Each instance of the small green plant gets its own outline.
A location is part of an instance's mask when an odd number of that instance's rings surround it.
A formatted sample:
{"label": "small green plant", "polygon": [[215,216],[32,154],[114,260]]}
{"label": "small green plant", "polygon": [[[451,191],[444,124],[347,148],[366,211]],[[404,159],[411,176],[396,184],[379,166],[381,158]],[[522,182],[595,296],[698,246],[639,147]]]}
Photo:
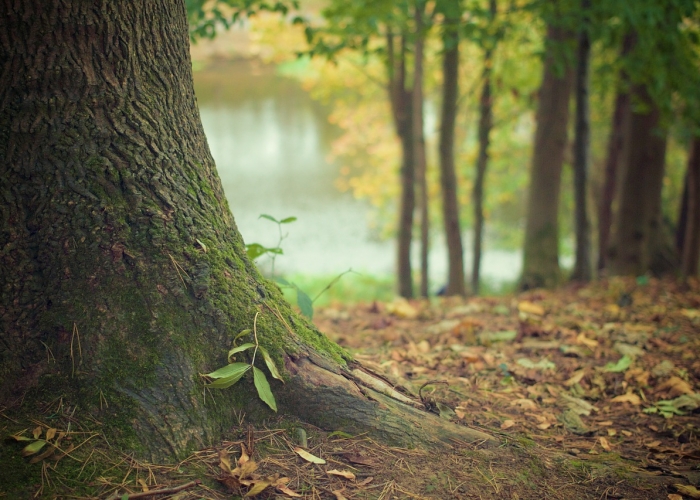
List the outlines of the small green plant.
{"label": "small green plant", "polygon": [[247,256],[254,261],[258,258],[264,255],[270,255],[271,259],[271,271],[272,279],[283,287],[293,289],[296,293],[296,301],[301,313],[309,319],[313,319],[313,303],[325,292],[329,289],[344,275],[353,271],[347,270],[336,277],[312,300],[307,293],[294,283],[288,281],[281,277],[275,277],[274,272],[275,259],[278,255],[282,255],[283,251],[280,245],[287,236],[287,234],[283,234],[282,226],[296,221],[298,219],[292,216],[279,220],[272,216],[267,214],[262,214],[258,217],[274,222],[278,226],[279,238],[275,247],[266,247],[258,243],[253,243],[246,245]]}
{"label": "small green plant", "polygon": [[[210,388],[223,389],[230,387],[239,381],[249,371],[253,371],[253,379],[258,395],[273,411],[277,412],[277,406],[265,373],[254,365],[258,350],[262,355],[271,376],[283,382],[283,380],[267,350],[259,345],[257,337],[257,318],[260,313],[256,313],[252,331],[255,343],[245,343],[239,346],[234,345],[240,338],[251,333],[250,329],[243,330],[233,340],[234,347],[228,353],[229,364],[210,373],[202,375],[208,382],[206,387]],[[235,354],[253,349],[252,359],[250,363],[234,362]]]}
{"label": "small green plant", "polygon": [[249,258],[253,261],[264,255],[270,255],[271,259],[271,273],[274,277],[274,272],[275,260],[278,255],[282,255],[283,251],[280,245],[287,235],[282,233],[282,225],[291,223],[296,221],[298,219],[292,216],[279,220],[267,214],[262,214],[258,217],[274,222],[278,226],[279,238],[275,247],[266,247],[258,243],[253,243],[246,245],[246,251]]}

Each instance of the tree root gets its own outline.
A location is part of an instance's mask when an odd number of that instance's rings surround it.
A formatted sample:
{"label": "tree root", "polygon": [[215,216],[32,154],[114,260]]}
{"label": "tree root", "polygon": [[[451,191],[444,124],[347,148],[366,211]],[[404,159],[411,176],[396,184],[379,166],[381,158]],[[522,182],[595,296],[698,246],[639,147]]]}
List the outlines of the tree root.
{"label": "tree root", "polygon": [[354,363],[345,370],[317,360],[313,357],[288,358],[286,360],[286,369],[293,376],[278,399],[282,411],[294,415],[307,422],[326,430],[339,430],[355,434],[365,433],[391,445],[407,447],[440,447],[457,442],[477,443],[487,447],[497,446],[500,442],[491,435],[453,423],[425,410],[420,401],[399,392],[380,376]]}

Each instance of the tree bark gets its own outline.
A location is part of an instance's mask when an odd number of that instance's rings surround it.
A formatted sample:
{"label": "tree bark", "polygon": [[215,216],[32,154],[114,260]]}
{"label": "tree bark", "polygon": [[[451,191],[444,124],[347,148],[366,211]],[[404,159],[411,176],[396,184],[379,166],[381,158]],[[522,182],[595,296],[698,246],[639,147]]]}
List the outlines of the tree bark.
{"label": "tree bark", "polygon": [[581,0],[582,26],[579,32],[576,77],[576,105],[574,155],[575,241],[575,265],[570,279],[583,282],[590,281],[592,274],[590,250],[590,225],[588,217],[587,181],[590,159],[590,130],[589,85],[590,45],[589,30],[590,0]]}
{"label": "tree bark", "polygon": [[[475,216],[474,225],[474,240],[472,274],[472,291],[475,295],[479,295],[481,257],[482,253],[482,242],[484,222],[484,186],[489,157],[489,138],[493,123],[492,111],[491,74],[492,59],[494,48],[490,43],[485,50],[484,57],[483,84],[479,107],[480,111],[478,130],[479,151],[477,161],[476,176],[473,193],[474,212]],[[496,0],[490,0],[489,4],[492,23],[497,13]]]}
{"label": "tree bark", "polygon": [[424,2],[420,1],[416,3],[414,16],[416,35],[414,50],[414,69],[412,95],[412,123],[415,167],[418,195],[420,227],[420,273],[421,277],[420,284],[420,296],[428,298],[429,278],[428,260],[429,252],[429,201],[427,183],[427,166],[424,130],[424,110],[423,103],[424,97],[423,86],[424,72],[423,68],[424,50],[424,42],[425,36],[423,18],[425,6]]}
{"label": "tree bark", "polygon": [[692,140],[689,154],[686,180],[687,208],[682,250],[681,255],[681,271],[684,276],[694,276],[698,274],[698,265],[700,258],[700,137],[696,136]]}
{"label": "tree bark", "polygon": [[[523,272],[520,285],[524,289],[556,286],[560,277],[558,245],[558,213],[561,173],[567,141],[567,128],[569,112],[569,100],[572,84],[572,72],[569,64],[557,59],[557,44],[559,49],[571,36],[561,28],[549,25],[548,29],[543,81],[539,91],[539,100],[536,115],[537,127],[535,135],[526,220]],[[559,76],[556,72],[557,63],[560,67],[564,63],[564,74]]]}
{"label": "tree bark", "polygon": [[401,144],[401,167],[400,172],[401,194],[399,211],[397,257],[397,271],[398,291],[400,296],[408,298],[413,297],[413,284],[411,264],[411,246],[415,206],[416,202],[415,197],[415,149],[413,141],[413,118],[411,90],[407,88],[406,75],[406,43],[405,36],[400,37],[400,48],[397,56],[395,48],[395,37],[390,32],[387,36],[387,42],[389,83],[388,87],[394,125]]}
{"label": "tree bark", "polygon": [[286,378],[286,385],[273,380],[272,389],[283,413],[308,416],[306,404],[314,407],[313,421],[322,427],[361,430],[403,445],[443,442],[466,432],[467,439],[491,438],[439,420],[418,407],[415,398],[377,395],[379,377],[359,375],[362,370],[346,353],[289,308],[275,285],[261,277],[249,259],[227,204],[201,125],[193,91],[184,3],[176,0],[145,0],[141,2],[2,0],[0,6],[0,331],[0,402],[6,414],[34,416],[37,410],[61,398],[63,408],[78,408],[82,422],[104,422],[101,431],[120,447],[148,460],[179,459],[196,449],[215,444],[234,421],[233,411],[243,408],[252,420],[267,417],[271,412],[260,403],[250,380],[245,379],[222,395],[206,397],[200,375],[224,365],[233,336],[256,323],[257,340],[269,351]]}
{"label": "tree bark", "polygon": [[440,183],[441,181],[443,219],[448,255],[448,274],[445,295],[466,295],[462,239],[461,234],[460,214],[457,191],[458,187],[455,170],[454,145],[456,114],[458,110],[459,35],[458,28],[459,18],[446,15],[445,25],[443,35],[443,91],[439,143]]}
{"label": "tree bark", "polygon": [[649,271],[663,235],[661,231],[661,193],[663,185],[666,145],[666,131],[661,128],[659,107],[651,100],[645,88],[637,86],[634,90],[634,95],[640,107],[631,111],[629,119],[623,156],[623,170],[617,196],[619,206],[613,226],[612,243],[608,255],[608,265],[611,275],[643,275]]}
{"label": "tree bark", "polygon": [[[599,234],[598,243],[598,255],[597,270],[603,270],[606,266],[606,258],[608,251],[613,215],[613,204],[617,187],[617,182],[619,167],[624,149],[625,139],[625,134],[627,127],[625,120],[629,118],[630,110],[629,94],[627,88],[627,75],[622,71],[620,76],[607,149],[607,156],[605,166],[605,176],[599,212],[598,229]],[[623,58],[629,53],[633,45],[633,38],[630,34],[624,38],[621,54]]]}

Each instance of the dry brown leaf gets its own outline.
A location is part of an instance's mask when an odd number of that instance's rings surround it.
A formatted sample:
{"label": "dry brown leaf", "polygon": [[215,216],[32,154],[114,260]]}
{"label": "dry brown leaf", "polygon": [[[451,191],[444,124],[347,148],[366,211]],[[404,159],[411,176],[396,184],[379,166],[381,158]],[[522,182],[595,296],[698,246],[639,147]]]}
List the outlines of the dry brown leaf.
{"label": "dry brown leaf", "polygon": [[675,484],[673,486],[683,495],[685,495],[693,499],[700,499],[700,490],[691,485]]}
{"label": "dry brown leaf", "polygon": [[46,433],[46,440],[51,440],[56,435],[57,429],[55,428],[49,428]]}
{"label": "dry brown leaf", "polygon": [[616,397],[611,399],[611,402],[618,403],[622,403],[626,402],[631,404],[637,406],[641,405],[641,398],[637,395],[631,392]]}
{"label": "dry brown leaf", "polygon": [[680,396],[684,394],[693,394],[694,391],[691,385],[686,381],[677,376],[673,376],[658,386],[655,391],[656,392],[668,391],[670,396],[675,397]]}
{"label": "dry brown leaf", "polygon": [[311,463],[320,464],[325,464],[326,462],[325,460],[314,455],[299,447],[295,447],[294,450],[300,457],[307,461]]}
{"label": "dry brown leaf", "polygon": [[579,344],[583,344],[591,349],[595,349],[598,345],[598,341],[594,339],[589,339],[582,331],[576,338],[576,339]]}
{"label": "dry brown leaf", "polygon": [[675,494],[668,494],[667,499],[668,500],[683,500],[683,498],[681,495]]}
{"label": "dry brown leaf", "polygon": [[465,408],[459,406],[454,409],[455,413],[459,419],[464,419],[467,414]]}
{"label": "dry brown leaf", "polygon": [[572,377],[571,377],[566,381],[564,383],[565,386],[570,387],[574,385],[579,383],[583,378],[585,375],[585,369],[582,369],[575,372],[574,373]]}
{"label": "dry brown leaf", "polygon": [[237,462],[239,466],[243,465],[244,464],[250,460],[250,458],[246,450],[245,446],[241,442],[241,455],[238,460]]}
{"label": "dry brown leaf", "polygon": [[657,448],[661,445],[661,441],[659,440],[655,440],[653,441],[652,441],[644,443],[644,445],[648,448]]}
{"label": "dry brown leaf", "polygon": [[371,476],[359,482],[354,486],[359,487],[361,487],[366,485],[370,483],[373,479],[373,477]]}
{"label": "dry brown leaf", "polygon": [[347,500],[347,498],[343,495],[344,489],[342,490],[333,490],[332,493],[336,496],[336,500]]}
{"label": "dry brown leaf", "polygon": [[302,495],[292,490],[285,485],[283,484],[276,484],[275,487],[276,490],[290,497],[302,497]]}
{"label": "dry brown leaf", "polygon": [[552,424],[548,422],[544,422],[542,423],[537,425],[537,428],[541,430],[545,430],[551,427]]}
{"label": "dry brown leaf", "polygon": [[518,310],[523,313],[532,314],[538,316],[544,316],[545,312],[544,308],[541,306],[528,301],[523,301],[518,304]]}
{"label": "dry brown leaf", "polygon": [[243,497],[252,497],[260,493],[270,486],[270,483],[266,481],[257,481],[252,484],[251,489]]}
{"label": "dry brown leaf", "polygon": [[352,472],[348,471],[342,471],[335,469],[329,471],[327,471],[327,474],[332,475],[338,476],[351,480],[353,480],[357,477]]}
{"label": "dry brown leaf", "polygon": [[33,431],[32,434],[34,439],[38,439],[41,436],[42,432],[42,428],[41,426],[37,426]]}
{"label": "dry brown leaf", "polygon": [[386,311],[391,314],[400,318],[409,319],[416,319],[418,316],[418,310],[411,305],[406,299],[402,298],[396,298],[393,302],[386,304]]}
{"label": "dry brown leaf", "polygon": [[140,478],[137,481],[138,483],[141,487],[143,492],[148,492],[149,490],[149,488],[147,484],[144,479]]}
{"label": "dry brown leaf", "polygon": [[537,408],[537,407],[536,403],[532,400],[526,398],[522,398],[513,401],[509,404],[512,406],[518,406],[526,410],[532,410]]}
{"label": "dry brown leaf", "polygon": [[228,451],[224,449],[222,449],[219,453],[219,457],[220,463],[219,465],[221,469],[230,474],[232,470],[230,461]]}
{"label": "dry brown leaf", "polygon": [[506,419],[500,426],[500,428],[503,430],[509,429],[515,425],[515,423],[513,420],[509,419]]}
{"label": "dry brown leaf", "polygon": [[630,437],[634,434],[630,431],[626,430],[622,430],[621,433],[627,437]]}
{"label": "dry brown leaf", "polygon": [[608,441],[605,437],[600,437],[599,440],[599,442],[602,448],[606,451],[611,451],[611,447]]}

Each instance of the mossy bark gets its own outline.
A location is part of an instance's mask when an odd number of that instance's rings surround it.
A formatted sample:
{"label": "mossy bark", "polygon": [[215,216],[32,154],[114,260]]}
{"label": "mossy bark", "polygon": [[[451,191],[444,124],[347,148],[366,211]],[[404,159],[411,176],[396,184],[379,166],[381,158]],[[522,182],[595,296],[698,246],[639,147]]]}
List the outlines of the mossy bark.
{"label": "mossy bark", "polygon": [[[249,260],[227,204],[201,125],[193,91],[184,3],[174,0],[147,0],[142,2],[2,0],[0,4],[0,369],[0,405],[28,415],[59,397],[104,424],[103,430],[117,444],[147,458],[181,457],[191,450],[214,444],[233,423],[236,408],[253,408],[255,417],[270,415],[257,401],[252,384],[243,382],[213,399],[205,396],[200,375],[223,365],[233,336],[257,322],[257,337],[281,367],[290,360],[309,360],[351,380],[347,354],[287,307],[278,288],[263,278]],[[316,372],[286,370],[287,384],[273,383],[273,391],[284,403],[286,394],[301,394],[306,380],[323,380]],[[333,409],[323,382],[313,395],[321,425]],[[346,407],[367,404],[366,395],[345,394]],[[281,409],[304,415],[303,400],[292,400]]]}

